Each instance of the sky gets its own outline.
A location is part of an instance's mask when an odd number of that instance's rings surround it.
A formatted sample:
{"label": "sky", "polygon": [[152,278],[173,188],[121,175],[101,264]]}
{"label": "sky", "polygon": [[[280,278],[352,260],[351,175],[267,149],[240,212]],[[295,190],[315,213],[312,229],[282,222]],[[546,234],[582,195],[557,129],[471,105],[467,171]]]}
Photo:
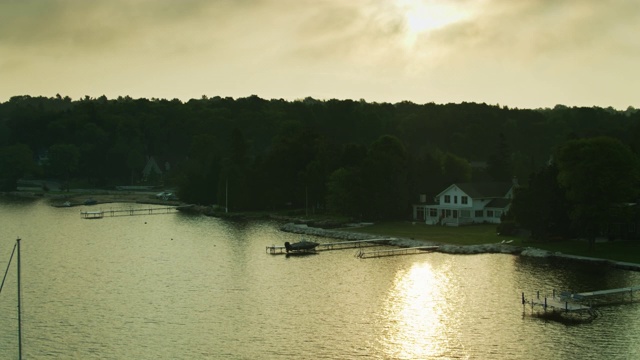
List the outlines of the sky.
{"label": "sky", "polygon": [[57,94],[77,99],[87,96],[114,98],[121,96],[187,100],[204,96],[241,97],[256,95],[265,99],[284,99],[290,101],[311,97],[321,100],[348,99],[378,102],[451,103],[474,102],[521,108],[544,108],[558,105],[611,107],[622,110],[632,106],[640,109],[640,0],[237,0],[0,0],[0,103],[18,95],[53,97]]}

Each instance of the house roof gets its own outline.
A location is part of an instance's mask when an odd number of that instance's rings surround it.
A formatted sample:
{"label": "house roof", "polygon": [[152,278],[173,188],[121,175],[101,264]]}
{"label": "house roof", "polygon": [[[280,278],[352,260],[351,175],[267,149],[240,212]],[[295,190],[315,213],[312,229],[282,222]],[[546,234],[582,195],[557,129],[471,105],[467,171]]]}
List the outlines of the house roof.
{"label": "house roof", "polygon": [[511,202],[511,200],[509,199],[499,198],[501,199],[494,199],[489,202],[485,207],[486,208],[492,208],[503,209],[507,207]]}
{"label": "house roof", "polygon": [[147,176],[153,172],[156,174],[161,175],[162,171],[158,165],[154,157],[150,156],[151,157],[148,157],[147,161],[143,170],[143,176]]}
{"label": "house roof", "polygon": [[458,183],[451,186],[456,186],[469,196],[474,199],[481,198],[503,198],[509,191],[514,184],[510,182],[488,182],[486,183]]}

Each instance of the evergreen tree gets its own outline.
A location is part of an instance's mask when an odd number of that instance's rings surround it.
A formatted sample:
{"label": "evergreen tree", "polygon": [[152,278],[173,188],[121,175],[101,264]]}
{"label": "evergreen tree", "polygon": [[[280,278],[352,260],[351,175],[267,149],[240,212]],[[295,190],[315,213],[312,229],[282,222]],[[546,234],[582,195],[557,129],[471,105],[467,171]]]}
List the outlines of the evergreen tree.
{"label": "evergreen tree", "polygon": [[489,158],[487,171],[493,180],[499,182],[503,182],[510,181],[513,175],[511,167],[510,154],[505,135],[501,132],[499,135],[495,151]]}
{"label": "evergreen tree", "polygon": [[575,229],[579,230],[581,235],[587,238],[592,247],[595,242],[595,238],[601,234],[606,224],[611,220],[612,208],[622,203],[633,201],[637,198],[640,176],[638,158],[629,148],[618,140],[608,137],[596,137],[569,141],[560,147],[556,158],[559,170],[558,179],[560,184],[566,191],[568,199],[572,205],[571,218]]}

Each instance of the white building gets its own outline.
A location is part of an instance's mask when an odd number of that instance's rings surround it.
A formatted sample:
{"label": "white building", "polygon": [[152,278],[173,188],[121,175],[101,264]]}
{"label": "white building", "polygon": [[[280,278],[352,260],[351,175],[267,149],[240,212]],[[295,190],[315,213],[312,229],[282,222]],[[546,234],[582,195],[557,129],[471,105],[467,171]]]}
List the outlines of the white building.
{"label": "white building", "polygon": [[518,186],[516,180],[512,182],[492,183],[465,183],[453,184],[435,196],[432,203],[427,202],[425,196],[421,196],[421,202],[413,205],[413,219],[417,221],[423,221],[427,224],[456,226],[477,223],[493,223],[497,224],[501,222],[501,216],[509,210],[513,196],[514,188]]}

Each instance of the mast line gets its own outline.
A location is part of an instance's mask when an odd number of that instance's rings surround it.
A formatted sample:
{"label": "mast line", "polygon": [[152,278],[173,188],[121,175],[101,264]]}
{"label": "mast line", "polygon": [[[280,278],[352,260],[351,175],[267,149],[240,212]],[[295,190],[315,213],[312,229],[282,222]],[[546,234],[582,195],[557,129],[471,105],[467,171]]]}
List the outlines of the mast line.
{"label": "mast line", "polygon": [[19,359],[22,359],[22,340],[21,317],[21,271],[20,248],[20,238],[17,238],[16,242],[17,248],[17,275],[18,297],[18,335]]}

